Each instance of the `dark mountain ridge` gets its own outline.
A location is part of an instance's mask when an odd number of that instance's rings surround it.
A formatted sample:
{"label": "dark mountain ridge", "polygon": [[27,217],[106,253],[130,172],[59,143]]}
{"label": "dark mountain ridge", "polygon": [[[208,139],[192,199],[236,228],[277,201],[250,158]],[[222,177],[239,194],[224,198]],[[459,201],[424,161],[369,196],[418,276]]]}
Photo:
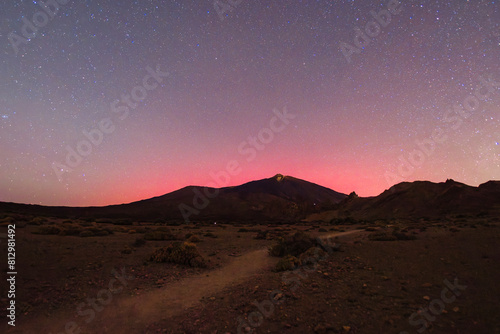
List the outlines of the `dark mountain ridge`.
{"label": "dark mountain ridge", "polygon": [[434,217],[443,217],[451,214],[500,216],[500,181],[489,181],[476,187],[471,186],[451,180],[445,182],[437,183],[426,181],[404,182],[397,184],[377,196],[364,198],[350,196],[336,205],[335,209],[311,216],[310,219],[329,220],[337,218],[372,219],[409,218]]}
{"label": "dark mountain ridge", "polygon": [[292,177],[278,174],[273,177],[246,183],[238,186],[219,188],[188,186],[164,195],[131,203],[101,207],[54,207],[8,203],[0,203],[0,211],[44,215],[72,217],[91,217],[124,218],[151,220],[159,219],[170,220],[225,220],[229,221],[274,220],[295,220],[303,218],[308,214],[329,208],[344,199],[346,195],[316,184]]}
{"label": "dark mountain ridge", "polygon": [[289,176],[278,174],[273,177],[250,182],[237,186],[218,188],[188,186],[161,196],[126,204],[97,207],[54,207],[0,202],[0,212],[74,218],[106,218],[119,219],[177,221],[225,221],[229,222],[248,221],[278,221],[319,220],[328,221],[339,218],[351,218],[359,220],[434,217],[444,217],[450,215],[475,215],[500,216],[500,181],[490,181],[475,187],[450,180],[439,183],[426,181],[404,182],[395,185],[377,196],[371,197],[359,197],[353,193],[349,196],[316,184]]}

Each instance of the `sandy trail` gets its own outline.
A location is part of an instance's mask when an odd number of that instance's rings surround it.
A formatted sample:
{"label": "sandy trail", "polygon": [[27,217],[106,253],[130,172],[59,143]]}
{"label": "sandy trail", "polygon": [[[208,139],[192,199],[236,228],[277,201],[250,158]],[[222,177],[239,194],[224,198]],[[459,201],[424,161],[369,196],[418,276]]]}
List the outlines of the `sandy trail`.
{"label": "sandy trail", "polygon": [[[201,274],[186,278],[157,290],[146,292],[138,296],[117,297],[99,313],[89,324],[84,323],[85,317],[75,318],[75,310],[64,312],[50,318],[40,317],[31,321],[29,325],[17,327],[12,333],[51,333],[55,334],[70,333],[78,334],[97,333],[142,333],[148,324],[180,314],[190,307],[197,305],[203,297],[210,297],[226,288],[236,285],[272,268],[278,259],[269,256],[266,248],[249,252],[239,257],[234,258],[230,263],[223,267]],[[362,230],[354,230],[345,232],[329,234],[320,238],[325,239],[359,232]],[[64,330],[66,323],[74,320],[81,330],[68,331]]]}
{"label": "sandy trail", "polygon": [[100,317],[103,321],[95,321],[88,326],[88,333],[96,333],[96,329],[103,333],[134,333],[139,332],[152,322],[162,319],[166,319],[184,312],[188,308],[197,304],[202,297],[209,297],[221,291],[227,287],[241,283],[259,273],[264,269],[272,267],[276,260],[268,256],[267,249],[260,249],[236,258],[224,267],[210,272],[187,278],[158,290],[134,297],[120,300],[112,307],[105,309]]}
{"label": "sandy trail", "polygon": [[360,232],[364,230],[350,230],[352,231],[340,232],[336,232],[323,236],[320,237],[320,239],[324,239],[322,240],[329,239],[334,237],[338,237],[347,235]]}

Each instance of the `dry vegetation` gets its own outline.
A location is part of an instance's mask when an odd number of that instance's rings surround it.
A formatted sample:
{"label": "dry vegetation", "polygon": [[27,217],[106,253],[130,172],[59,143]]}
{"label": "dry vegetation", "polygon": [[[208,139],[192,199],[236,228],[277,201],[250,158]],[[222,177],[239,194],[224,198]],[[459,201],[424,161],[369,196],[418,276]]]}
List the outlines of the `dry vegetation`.
{"label": "dry vegetation", "polygon": [[[160,222],[142,222],[106,219],[65,219],[16,215],[0,215],[0,226],[16,223],[19,255],[19,295],[20,323],[28,323],[43,314],[55,319],[62,310],[70,310],[107,285],[111,268],[124,268],[136,278],[119,298],[132,298],[145,292],[166,289],[173,283],[195,275],[207,276],[252,252],[264,249],[274,261],[270,267],[236,286],[229,285],[224,293],[206,296],[195,308],[186,310],[180,315],[152,320],[150,326],[140,333],[191,333],[204,332],[237,333],[235,319],[245,319],[256,310],[252,302],[268,298],[268,292],[280,287],[287,302],[264,321],[258,332],[325,333],[329,331],[359,333],[396,332],[416,329],[408,326],[408,316],[425,305],[424,296],[439,296],[443,279],[458,276],[471,288],[452,306],[460,309],[455,313],[451,308],[433,324],[437,328],[428,332],[445,333],[471,332],[478,333],[495,332],[500,323],[492,321],[499,310],[490,299],[499,295],[496,279],[500,274],[497,264],[500,259],[497,244],[499,222],[493,218],[450,217],[442,219],[356,221],[355,225],[328,224],[317,222],[298,224],[229,224],[198,222],[185,225]],[[341,252],[327,253],[316,237],[354,229],[363,231],[335,241],[342,245]],[[302,272],[298,291],[282,282],[282,274],[293,274]],[[304,274],[305,267],[315,269]]]}
{"label": "dry vegetation", "polygon": [[188,242],[176,242],[163,247],[154,251],[149,260],[160,263],[165,262],[177,264],[186,265],[193,267],[206,267],[206,263],[205,259],[201,256],[195,244]]}

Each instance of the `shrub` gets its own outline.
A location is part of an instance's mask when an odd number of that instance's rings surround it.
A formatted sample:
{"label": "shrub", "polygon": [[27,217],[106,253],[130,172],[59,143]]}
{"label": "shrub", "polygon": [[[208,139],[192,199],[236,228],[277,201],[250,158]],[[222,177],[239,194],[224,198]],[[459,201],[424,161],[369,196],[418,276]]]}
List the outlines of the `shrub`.
{"label": "shrub", "polygon": [[130,219],[118,219],[113,221],[103,220],[104,223],[108,222],[108,223],[116,225],[133,225],[133,221]]}
{"label": "shrub", "polygon": [[188,242],[194,243],[198,243],[202,241],[197,235],[192,235],[188,240]]}
{"label": "shrub", "polygon": [[93,232],[91,230],[85,229],[87,230],[83,230],[79,235],[81,237],[90,237],[95,236]]}
{"label": "shrub", "polygon": [[277,256],[282,257],[288,255],[298,256],[302,253],[306,251],[310,248],[317,245],[317,241],[309,236],[309,235],[301,231],[299,231],[294,234],[290,236],[283,238],[279,238],[277,244],[270,247],[269,252],[270,256]]}
{"label": "shrub", "polygon": [[397,237],[395,235],[385,232],[374,232],[369,235],[369,240],[376,241],[393,241],[397,240]]}
{"label": "shrub", "polygon": [[217,238],[217,234],[216,236],[215,234],[211,232],[208,232],[203,235],[206,237]]}
{"label": "shrub", "polygon": [[295,257],[291,255],[286,255],[286,256],[280,259],[276,265],[275,269],[279,272],[284,271],[292,270],[301,265],[301,261]]}
{"label": "shrub", "polygon": [[99,229],[94,231],[93,232],[95,236],[106,236],[110,234],[107,230],[103,229]]}
{"label": "shrub", "polygon": [[318,247],[310,247],[306,252],[302,253],[299,257],[300,262],[304,265],[317,263],[318,261],[325,258],[327,254],[322,248]]}
{"label": "shrub", "polygon": [[145,227],[136,227],[135,229],[136,233],[143,234],[147,232],[149,230]]}
{"label": "shrub", "polygon": [[415,240],[417,236],[409,234],[401,232],[393,232],[393,234],[397,239],[398,240]]}
{"label": "shrub", "polygon": [[206,265],[204,258],[201,256],[196,247],[193,243],[185,242],[183,243],[179,242],[175,242],[167,246],[156,250],[151,256],[149,261],[158,262],[158,263],[165,262],[186,265],[193,267],[205,267]]}
{"label": "shrub", "polygon": [[111,229],[113,233],[115,232],[124,233],[128,233],[128,229],[124,227],[119,226],[115,226],[111,228]]}
{"label": "shrub", "polygon": [[169,240],[176,240],[175,236],[169,231],[170,232],[161,231],[155,230],[157,231],[150,231],[145,233],[144,235],[144,239],[147,240],[154,240],[158,241]]}
{"label": "shrub", "polygon": [[29,224],[34,225],[41,225],[43,223],[47,222],[47,219],[43,217],[34,217]]}
{"label": "shrub", "polygon": [[131,248],[127,246],[128,247],[126,247],[120,252],[123,254],[131,254],[133,250]]}
{"label": "shrub", "polygon": [[34,234],[47,235],[57,235],[63,230],[58,226],[52,225],[49,225],[45,226],[41,226],[35,231],[33,231]]}
{"label": "shrub", "polygon": [[263,231],[259,231],[255,237],[255,239],[262,240],[267,238],[269,231],[265,230]]}
{"label": "shrub", "polygon": [[63,230],[59,233],[59,235],[66,236],[77,236],[82,232],[82,228],[78,225],[74,224],[69,224],[65,226],[64,226]]}
{"label": "shrub", "polygon": [[413,235],[407,234],[408,233],[401,232],[397,229],[395,229],[392,233],[386,232],[375,232],[370,234],[369,236],[369,240],[376,241],[386,241],[405,240],[414,240],[417,238]]}
{"label": "shrub", "polygon": [[108,234],[114,234],[114,228],[112,227],[103,227],[100,229],[108,232]]}
{"label": "shrub", "polygon": [[113,224],[117,222],[110,219],[103,218],[101,219],[97,219],[95,222],[99,224]]}
{"label": "shrub", "polygon": [[11,224],[12,224],[16,221],[15,220],[13,217],[7,216],[7,217],[0,219],[0,223]]}
{"label": "shrub", "polygon": [[359,223],[358,221],[351,217],[347,217],[343,218],[333,218],[330,222],[330,224],[335,225],[344,225],[355,224]]}

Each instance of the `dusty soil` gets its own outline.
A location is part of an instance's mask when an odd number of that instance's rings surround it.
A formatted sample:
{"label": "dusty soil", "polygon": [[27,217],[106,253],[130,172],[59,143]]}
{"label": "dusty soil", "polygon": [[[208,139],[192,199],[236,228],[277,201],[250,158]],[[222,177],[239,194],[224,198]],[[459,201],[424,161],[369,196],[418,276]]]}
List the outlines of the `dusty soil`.
{"label": "dusty soil", "polygon": [[[426,222],[410,228],[408,233],[416,236],[416,240],[374,241],[369,238],[373,231],[352,232],[360,226],[254,226],[258,229],[276,230],[278,234],[286,234],[297,229],[306,230],[313,236],[332,237],[334,242],[341,245],[340,250],[331,252],[318,261],[284,273],[272,270],[278,259],[268,256],[266,248],[275,241],[255,239],[257,232],[239,232],[252,226],[195,226],[169,227],[181,238],[187,233],[197,233],[202,240],[196,247],[207,260],[208,268],[193,268],[165,263],[152,263],[147,260],[154,250],[173,241],[147,241],[143,246],[132,246],[141,233],[128,233],[133,227],[120,227],[117,232],[107,236],[82,238],[74,236],[39,235],[31,233],[39,227],[30,225],[17,229],[17,288],[16,295],[17,319],[15,328],[6,325],[6,319],[1,323],[0,330],[7,333],[295,333],[418,333],[425,331],[429,333],[500,333],[500,289],[498,282],[500,271],[499,222],[458,222]],[[458,286],[454,292],[444,291],[451,283]],[[6,296],[3,292],[0,298],[3,310],[6,305]],[[1,291],[6,291],[6,282],[4,278],[0,283]],[[5,241],[1,238],[0,248],[5,255]],[[203,235],[211,231],[217,238]],[[335,237],[341,231],[351,232]],[[0,268],[6,272],[4,260]]]}

